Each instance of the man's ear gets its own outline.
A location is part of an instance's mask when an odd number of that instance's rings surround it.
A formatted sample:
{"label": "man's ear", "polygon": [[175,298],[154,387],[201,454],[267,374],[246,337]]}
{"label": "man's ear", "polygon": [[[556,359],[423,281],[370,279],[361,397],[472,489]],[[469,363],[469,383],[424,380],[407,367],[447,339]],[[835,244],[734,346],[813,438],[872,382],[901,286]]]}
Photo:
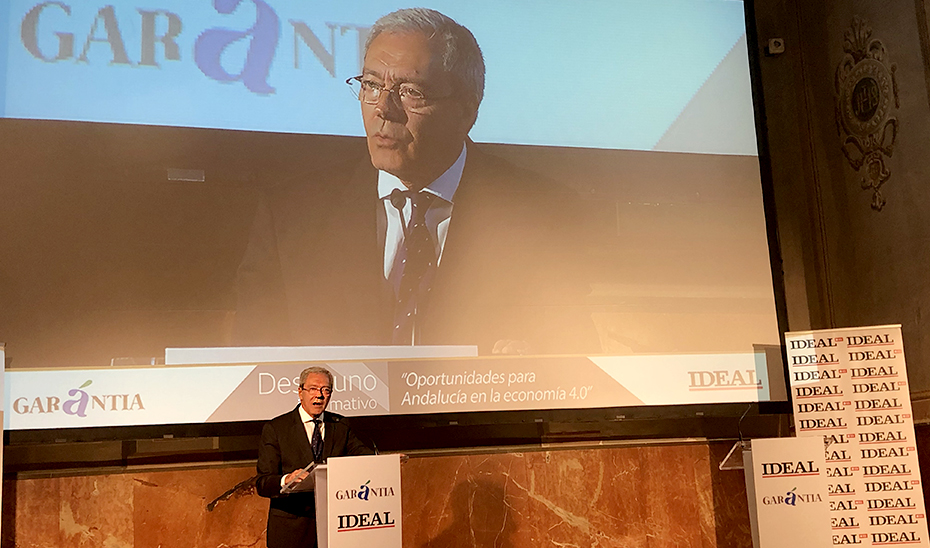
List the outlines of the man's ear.
{"label": "man's ear", "polygon": [[464,130],[466,134],[470,131],[476,122],[478,114],[478,105],[475,105],[470,102],[463,102],[461,106],[463,113],[463,118]]}

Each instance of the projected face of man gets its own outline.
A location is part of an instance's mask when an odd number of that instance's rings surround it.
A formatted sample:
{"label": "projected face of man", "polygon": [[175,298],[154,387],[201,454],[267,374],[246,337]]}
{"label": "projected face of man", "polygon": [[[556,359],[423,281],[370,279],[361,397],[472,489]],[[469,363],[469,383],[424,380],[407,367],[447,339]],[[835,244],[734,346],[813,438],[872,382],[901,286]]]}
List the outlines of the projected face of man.
{"label": "projected face of man", "polygon": [[443,70],[440,57],[426,35],[418,32],[382,33],[371,42],[364,61],[363,76],[381,84],[387,89],[396,89],[401,84],[410,83],[423,90],[430,99],[425,107],[414,112],[406,111],[397,93],[383,93],[376,104],[361,103],[362,112],[372,164],[378,169],[389,172],[403,181],[408,188],[419,190],[440,176],[458,157],[475,116],[474,109],[470,108],[461,100],[451,75]]}
{"label": "projected face of man", "polygon": [[302,385],[298,389],[299,398],[302,406],[306,412],[315,417],[322,414],[329,402],[332,394],[332,388],[328,376],[322,373],[310,373]]}

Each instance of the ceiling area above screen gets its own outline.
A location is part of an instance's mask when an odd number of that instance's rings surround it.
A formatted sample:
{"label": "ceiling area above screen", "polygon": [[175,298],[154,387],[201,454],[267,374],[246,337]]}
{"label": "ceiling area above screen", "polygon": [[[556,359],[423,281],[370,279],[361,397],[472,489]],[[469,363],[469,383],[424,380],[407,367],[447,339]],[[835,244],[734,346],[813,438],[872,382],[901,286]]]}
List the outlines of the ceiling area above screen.
{"label": "ceiling area above screen", "polygon": [[[356,1],[251,0],[225,1],[158,0],[60,1],[12,0],[0,9],[0,115],[9,118],[81,121],[351,136],[363,135],[357,104],[344,80],[358,74],[365,38],[372,23],[380,16],[408,4],[372,0]],[[742,2],[730,0],[642,0],[608,1],[436,0],[429,5],[449,15],[473,31],[485,56],[487,67],[485,98],[471,136],[475,141],[512,144],[745,155],[755,155],[755,137]]]}

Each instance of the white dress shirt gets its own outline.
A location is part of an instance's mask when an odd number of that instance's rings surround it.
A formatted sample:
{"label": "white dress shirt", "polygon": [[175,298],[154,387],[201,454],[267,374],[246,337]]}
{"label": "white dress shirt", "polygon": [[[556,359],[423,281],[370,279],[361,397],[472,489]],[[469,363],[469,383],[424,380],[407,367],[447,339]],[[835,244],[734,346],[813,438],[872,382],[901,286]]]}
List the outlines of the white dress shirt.
{"label": "white dress shirt", "polygon": [[[462,151],[457,160],[441,175],[422,190],[439,198],[432,201],[426,215],[427,226],[436,248],[437,266],[441,260],[453,206],[453,197],[460,183],[466,159],[466,148],[463,143]],[[396,176],[384,171],[378,171],[378,191],[385,210],[387,227],[385,241],[383,272],[385,280],[390,279],[391,271],[396,256],[404,244],[404,227],[409,223],[412,207],[408,198],[401,212],[393,206],[389,197],[394,190],[409,190]]]}
{"label": "white dress shirt", "polygon": [[[312,436],[315,425],[313,421],[314,417],[310,414],[300,404],[299,408],[299,412],[302,422],[303,422],[308,439],[312,443]],[[319,416],[321,437],[325,439],[325,424],[322,420],[322,416]]]}
{"label": "white dress shirt", "polygon": [[[312,437],[315,426],[314,417],[310,415],[301,404],[298,408],[299,415],[304,426],[308,441],[312,445]],[[325,440],[325,422],[322,421],[322,416],[320,416],[320,428],[321,438]],[[285,471],[281,478],[280,483],[282,490],[286,483],[285,480],[290,471]]]}

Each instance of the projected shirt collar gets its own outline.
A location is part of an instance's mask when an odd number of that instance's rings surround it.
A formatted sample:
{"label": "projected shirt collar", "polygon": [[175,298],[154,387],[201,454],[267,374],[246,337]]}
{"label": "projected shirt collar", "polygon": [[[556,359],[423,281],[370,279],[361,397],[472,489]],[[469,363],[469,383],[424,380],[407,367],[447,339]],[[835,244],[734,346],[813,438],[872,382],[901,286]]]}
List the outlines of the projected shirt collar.
{"label": "projected shirt collar", "polygon": [[[446,171],[435,180],[422,190],[435,195],[450,203],[454,202],[453,198],[461,179],[466,158],[466,146],[464,145],[458,158]],[[386,200],[394,189],[407,190],[406,186],[396,176],[384,171],[379,171],[378,183],[379,197]]]}
{"label": "projected shirt collar", "polygon": [[[454,195],[461,181],[467,154],[467,149],[464,143],[462,151],[456,161],[441,175],[422,190],[441,198],[433,201],[426,215],[427,226],[436,245],[436,252],[440,262],[452,213]],[[390,193],[396,189],[407,190],[406,186],[395,176],[384,171],[378,171],[378,191],[385,209],[387,229],[385,237],[384,262],[384,278],[389,279],[394,259],[404,240],[403,227],[410,219],[411,207],[408,199],[403,209],[403,220],[397,209],[393,207],[389,199]]]}

